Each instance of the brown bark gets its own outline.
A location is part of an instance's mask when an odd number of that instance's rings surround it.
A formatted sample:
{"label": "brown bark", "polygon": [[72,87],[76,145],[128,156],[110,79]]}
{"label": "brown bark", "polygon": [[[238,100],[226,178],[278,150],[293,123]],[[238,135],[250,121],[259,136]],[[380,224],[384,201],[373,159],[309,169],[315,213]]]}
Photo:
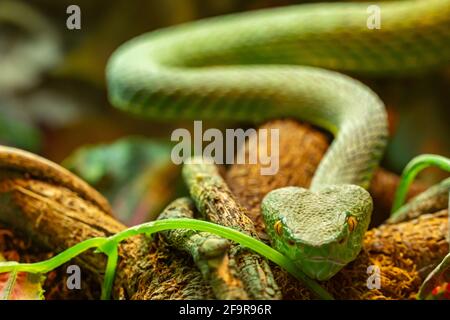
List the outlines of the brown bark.
{"label": "brown bark", "polygon": [[[183,169],[183,177],[192,198],[199,212],[205,220],[221,225],[236,229],[248,235],[258,239],[257,233],[251,219],[247,216],[247,212],[235,198],[214,164],[201,163],[192,164],[186,164]],[[281,299],[281,292],[275,281],[272,273],[267,261],[259,255],[236,243],[231,243],[230,249],[228,250],[229,258],[228,264],[231,276],[236,275],[239,281],[245,289],[249,298],[258,300],[267,299]]]}
{"label": "brown bark", "polygon": [[[235,262],[230,265],[232,261],[229,251],[231,243],[227,240],[206,232],[198,232],[194,230],[182,229],[175,229],[162,232],[161,233],[169,244],[178,250],[189,253],[203,276],[210,284],[217,299],[230,300],[239,300],[250,299],[247,293],[235,267]],[[199,215],[191,198],[180,198],[168,205],[158,219],[198,218]]]}
{"label": "brown bark", "polygon": [[[0,221],[20,230],[30,236],[38,243],[52,250],[56,253],[89,238],[101,236],[108,236],[122,230],[126,227],[92,203],[82,198],[75,192],[66,188],[20,174],[3,170],[0,179]],[[114,297],[120,299],[195,299],[212,297],[209,286],[205,284],[200,274],[187,257],[181,254],[172,252],[162,241],[151,242],[143,237],[138,236],[127,240],[120,247],[120,260],[114,287]],[[94,275],[100,283],[102,275],[105,265],[105,255],[88,252],[79,256],[75,262]]]}

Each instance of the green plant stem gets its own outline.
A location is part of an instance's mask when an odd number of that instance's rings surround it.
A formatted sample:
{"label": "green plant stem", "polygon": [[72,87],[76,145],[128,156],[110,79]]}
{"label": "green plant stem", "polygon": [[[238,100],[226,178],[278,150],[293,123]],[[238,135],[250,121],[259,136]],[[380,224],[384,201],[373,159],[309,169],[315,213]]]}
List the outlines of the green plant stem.
{"label": "green plant stem", "polygon": [[105,253],[108,257],[107,264],[105,272],[104,279],[102,287],[101,300],[109,300],[110,298],[113,285],[115,277],[115,271],[117,266],[118,258],[118,243],[108,242],[108,244],[110,247]]}
{"label": "green plant stem", "polygon": [[398,210],[404,204],[409,187],[419,172],[426,168],[431,166],[435,166],[446,171],[450,171],[450,159],[446,158],[442,156],[429,154],[425,154],[414,158],[415,159],[411,160],[405,168],[402,174],[399,186],[397,189],[394,199],[394,201],[391,212],[391,218],[395,217]]}
{"label": "green plant stem", "polygon": [[208,222],[192,219],[187,219],[182,218],[178,219],[171,219],[155,221],[137,226],[123,231],[111,237],[109,239],[119,242],[129,237],[143,233],[149,235],[161,231],[173,229],[189,229],[212,233],[222,237],[236,242],[252,250],[279,265],[303,283],[320,298],[325,299],[334,299],[331,295],[313,280],[308,277],[289,259],[266,244],[236,230]]}
{"label": "green plant stem", "polygon": [[69,248],[57,255],[47,260],[35,263],[28,263],[6,262],[0,262],[0,273],[10,272],[14,271],[31,273],[38,274],[46,273],[51,271],[65,263],[69,261],[80,254],[89,249],[96,248],[101,246],[108,242],[108,238],[100,237],[95,237],[97,238],[92,238],[79,243]]}
{"label": "green plant stem", "polygon": [[108,238],[95,238],[86,240],[72,247],[52,258],[48,260],[32,264],[25,264],[5,262],[0,262],[0,273],[6,272],[19,271],[34,273],[45,273],[50,271],[65,263],[81,253],[91,248],[97,247],[99,251],[106,253],[109,259],[108,260],[104,281],[102,288],[102,299],[109,298],[112,289],[118,257],[117,250],[118,244],[122,241],[130,237],[141,234],[145,234],[150,235],[157,232],[174,229],[189,229],[206,232],[209,232],[236,242],[258,253],[282,267],[292,275],[299,280],[319,298],[330,300],[334,298],[315,281],[307,277],[291,260],[269,246],[245,234],[233,229],[208,222],[192,219],[175,218],[177,219],[171,219],[154,221],[127,229]]}

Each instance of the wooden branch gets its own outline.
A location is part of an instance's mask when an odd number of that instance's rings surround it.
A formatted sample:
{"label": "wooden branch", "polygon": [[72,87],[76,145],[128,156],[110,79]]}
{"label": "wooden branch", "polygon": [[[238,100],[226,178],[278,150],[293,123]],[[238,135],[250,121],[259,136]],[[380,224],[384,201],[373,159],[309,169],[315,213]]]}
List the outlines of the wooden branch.
{"label": "wooden branch", "polygon": [[[95,204],[82,197],[76,192],[65,187],[41,180],[32,176],[18,172],[0,169],[0,218],[1,222],[18,229],[30,236],[38,243],[52,250],[57,253],[73,245],[89,238],[100,236],[109,236],[122,230],[126,227],[103,211]],[[117,299],[208,299],[213,298],[212,292],[209,285],[205,283],[200,273],[187,256],[171,251],[165,243],[157,239],[152,243],[142,236],[138,236],[125,241],[120,247],[120,261],[114,286],[113,296]],[[100,283],[105,265],[105,255],[88,252],[79,256],[76,263],[93,273]]]}
{"label": "wooden branch", "polygon": [[[241,280],[239,278],[238,271],[234,266],[235,263],[229,264],[233,258],[229,255],[230,242],[224,239],[206,232],[199,232],[192,230],[180,229],[161,232],[170,245],[179,250],[184,251],[190,254],[205,279],[211,286],[216,298],[224,300],[249,299],[248,295]],[[176,200],[167,207],[159,217],[159,219],[178,218],[191,218],[198,217],[194,203],[188,198],[182,198]]]}
{"label": "wooden branch", "polygon": [[[215,165],[203,163],[186,164],[183,169],[183,177],[189,189],[191,197],[195,203],[198,210],[202,215],[204,219],[218,224],[236,229],[258,239],[257,233],[253,223],[246,214],[246,210],[242,207],[232,194]],[[231,270],[234,270],[233,274],[237,274],[242,282],[248,295],[252,299],[281,299],[281,293],[279,288],[275,281],[270,268],[266,259],[236,243],[232,243],[230,247],[228,265]]]}

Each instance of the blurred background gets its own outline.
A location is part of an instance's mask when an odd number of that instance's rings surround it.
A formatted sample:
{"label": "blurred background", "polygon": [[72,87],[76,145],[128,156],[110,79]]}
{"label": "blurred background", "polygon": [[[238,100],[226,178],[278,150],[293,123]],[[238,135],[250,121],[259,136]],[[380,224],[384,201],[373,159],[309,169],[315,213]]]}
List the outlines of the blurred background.
{"label": "blurred background", "polygon": [[[0,143],[28,150],[65,165],[79,174],[106,195],[120,211],[122,221],[133,224],[149,218],[177,193],[184,192],[177,179],[178,169],[161,165],[170,153],[170,146],[167,142],[173,130],[180,127],[190,127],[193,123],[161,123],[131,116],[116,110],[108,103],[104,76],[105,66],[110,55],[120,44],[137,35],[162,27],[216,15],[313,1],[276,0],[158,0],[78,1],[52,0],[0,1]],[[360,79],[378,93],[387,106],[390,117],[391,139],[383,166],[398,173],[413,156],[424,153],[435,153],[450,157],[450,66],[425,75],[388,79]],[[81,9],[81,30],[67,30],[67,6],[77,4]],[[429,170],[420,178],[430,184],[446,177],[438,170]],[[164,183],[155,183],[155,176],[160,178]],[[222,123],[209,126],[223,127]]]}

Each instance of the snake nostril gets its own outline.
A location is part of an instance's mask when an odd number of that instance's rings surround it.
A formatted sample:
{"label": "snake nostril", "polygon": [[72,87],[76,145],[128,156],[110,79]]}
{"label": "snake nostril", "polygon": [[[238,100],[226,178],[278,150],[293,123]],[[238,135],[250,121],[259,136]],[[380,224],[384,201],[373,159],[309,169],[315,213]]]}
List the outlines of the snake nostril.
{"label": "snake nostril", "polygon": [[341,239],[337,242],[341,245],[344,244],[346,242],[346,238],[345,237]]}
{"label": "snake nostril", "polygon": [[294,241],[290,239],[290,240],[287,241],[288,245],[293,246],[295,245],[295,241]]}

